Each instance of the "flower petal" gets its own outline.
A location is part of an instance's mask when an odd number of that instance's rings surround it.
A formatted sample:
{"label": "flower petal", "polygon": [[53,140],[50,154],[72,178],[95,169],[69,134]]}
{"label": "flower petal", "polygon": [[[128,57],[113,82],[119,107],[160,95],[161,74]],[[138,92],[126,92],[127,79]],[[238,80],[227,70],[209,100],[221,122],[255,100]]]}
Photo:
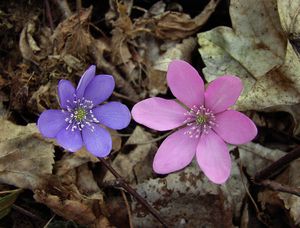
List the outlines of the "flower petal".
{"label": "flower petal", "polygon": [[126,127],[129,125],[131,118],[130,112],[128,108],[123,104],[119,102],[110,102],[108,103],[100,106],[93,109],[93,113],[96,118],[100,121],[100,123],[110,128],[118,130]]}
{"label": "flower petal", "polygon": [[80,149],[81,149],[82,145],[83,145],[81,133],[79,130],[71,131],[71,129],[66,130],[68,129],[63,128],[57,135],[56,137],[58,144],[68,151],[75,152]]}
{"label": "flower petal", "polygon": [[91,65],[84,73],[81,78],[78,84],[76,91],[77,98],[82,98],[86,89],[86,88],[93,78],[94,78],[96,70],[96,66],[95,65]]}
{"label": "flower petal", "polygon": [[91,128],[87,127],[83,128],[82,132],[83,140],[87,150],[91,153],[97,157],[103,157],[107,156],[110,152],[112,148],[112,140],[110,135],[108,131],[101,127],[95,124],[91,125],[94,126],[94,130],[92,132]]}
{"label": "flower petal", "polygon": [[196,155],[197,161],[200,167],[204,173],[211,181],[215,183],[220,184],[224,183],[228,178],[230,174],[231,170],[231,160],[229,152],[225,143],[215,132],[211,131],[207,134],[203,134],[200,139],[197,149]]}
{"label": "flower petal", "polygon": [[74,103],[73,103],[75,91],[75,89],[71,82],[68,80],[63,80],[63,79],[59,81],[58,88],[58,94],[61,108],[67,109],[67,106],[74,107]]}
{"label": "flower petal", "polygon": [[245,115],[239,112],[233,110],[230,110],[223,112],[216,115],[216,121],[217,125],[214,127],[214,131],[225,141],[228,143],[233,144],[243,144],[249,142],[253,139],[254,139],[257,134],[257,129],[255,125],[251,119],[250,119]]}
{"label": "flower petal", "polygon": [[199,139],[189,137],[183,133],[188,130],[186,128],[182,128],[169,136],[165,139],[159,148],[154,158],[153,164],[153,168],[155,172],[161,174],[165,174],[180,170],[188,165],[192,160],[196,152],[196,149]]}
{"label": "flower petal", "polygon": [[214,113],[218,113],[224,111],[229,107],[233,105],[234,105],[241,93],[243,88],[242,82],[238,77],[234,76],[222,76],[213,81],[209,83],[205,92],[205,107],[211,109]]}
{"label": "flower petal", "polygon": [[37,123],[38,127],[39,130],[44,137],[53,138],[54,138],[61,129],[67,127],[68,124],[67,124],[65,120],[66,116],[62,111],[63,110],[45,110],[40,116]]}
{"label": "flower petal", "polygon": [[170,88],[174,96],[179,100],[190,108],[194,106],[194,105],[199,106],[204,103],[204,84],[202,79],[196,70],[188,63],[184,61],[180,60],[173,60],[169,65],[167,73],[167,81]]}
{"label": "flower petal", "polygon": [[157,130],[162,131],[169,130],[181,126],[186,118],[184,114],[187,110],[182,107],[174,100],[168,100],[161,98],[156,97],[150,98],[137,103],[132,110],[132,116],[135,121],[148,127]]}
{"label": "flower petal", "polygon": [[113,77],[110,75],[97,75],[89,84],[86,88],[84,95],[85,99],[90,100],[93,102],[94,106],[99,104],[101,103],[110,97],[113,91],[115,86],[115,82]]}

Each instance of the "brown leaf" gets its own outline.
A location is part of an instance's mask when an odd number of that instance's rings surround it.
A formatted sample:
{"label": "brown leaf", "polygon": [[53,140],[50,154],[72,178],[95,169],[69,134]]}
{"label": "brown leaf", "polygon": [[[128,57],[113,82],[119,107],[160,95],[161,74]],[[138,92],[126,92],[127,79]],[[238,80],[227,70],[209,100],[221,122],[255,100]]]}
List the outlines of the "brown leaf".
{"label": "brown leaf", "polygon": [[34,189],[40,186],[45,180],[45,176],[52,174],[52,166],[54,162],[53,158],[54,154],[53,145],[50,143],[40,138],[35,124],[30,124],[26,126],[19,126],[5,120],[0,120],[0,173],[0,181],[9,184],[22,188]]}
{"label": "brown leaf", "polygon": [[184,13],[174,12],[168,11],[164,13],[149,19],[138,19],[135,24],[134,24],[136,28],[149,28],[158,38],[163,39],[167,39],[174,40],[183,39],[195,33],[202,26],[203,26],[210,16],[214,11],[219,1],[220,0],[211,0],[202,12],[194,18],[192,20],[189,15]]}

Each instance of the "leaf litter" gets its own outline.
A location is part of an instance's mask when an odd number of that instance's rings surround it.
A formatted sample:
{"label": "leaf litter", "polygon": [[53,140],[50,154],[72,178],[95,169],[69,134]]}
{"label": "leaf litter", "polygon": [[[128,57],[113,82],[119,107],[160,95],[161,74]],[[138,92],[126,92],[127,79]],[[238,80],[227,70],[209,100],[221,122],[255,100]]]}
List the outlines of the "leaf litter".
{"label": "leaf litter", "polygon": [[[41,4],[28,6],[24,3],[1,3],[0,24],[2,42],[1,49],[5,50],[5,58],[1,57],[0,69],[0,96],[2,117],[0,127],[0,145],[2,154],[0,158],[0,183],[31,190],[36,201],[44,205],[63,218],[90,227],[110,227],[120,223],[129,228],[128,216],[129,214],[135,227],[157,227],[157,222],[132,198],[127,196],[129,205],[128,210],[112,175],[104,171],[96,158],[83,149],[73,154],[61,150],[53,141],[42,139],[36,128],[35,117],[48,108],[58,108],[57,81],[63,78],[76,82],[88,64],[95,62],[100,73],[111,74],[115,77],[117,91],[111,100],[120,100],[131,106],[137,101],[147,97],[159,95],[168,96],[165,73],[169,62],[174,59],[182,59],[194,63],[205,62],[204,77],[208,82],[223,74],[235,74],[243,80],[245,89],[235,108],[242,111],[252,110],[246,114],[264,116],[263,121],[256,119],[261,129],[274,130],[279,123],[281,127],[271,137],[262,131],[254,143],[231,148],[233,168],[230,180],[225,185],[217,186],[209,183],[195,163],[182,171],[165,176],[155,175],[152,170],[152,160],[161,139],[158,133],[141,128],[134,123],[121,135],[114,131],[112,165],[143,196],[153,205],[172,226],[179,227],[218,226],[221,220],[224,227],[228,227],[251,224],[251,220],[259,215],[250,216],[252,198],[262,208],[261,213],[271,221],[275,221],[274,208],[279,208],[286,212],[280,218],[289,225],[299,225],[299,201],[297,196],[255,186],[251,179],[256,173],[286,154],[299,143],[299,30],[299,0],[287,1],[231,1],[227,15],[231,17],[232,28],[224,26],[212,26],[210,20],[225,12],[217,6],[226,4],[216,0],[210,1],[195,13],[185,4],[173,4],[161,1],[140,6],[134,1],[107,1],[108,9],[99,11],[97,2],[90,6],[85,5],[77,11],[72,11],[76,6],[69,7],[65,1],[50,2],[50,8],[55,24],[53,32],[48,25],[49,21]],[[298,159],[286,168],[275,173],[273,181],[299,189]],[[289,112],[294,123],[292,127],[280,119],[270,118],[264,112],[274,113]],[[288,134],[288,139],[277,141],[282,134]],[[13,197],[9,205],[19,202]],[[45,213],[45,218],[50,219],[50,214]],[[201,53],[195,56],[197,47]],[[61,11],[53,11],[58,6]],[[10,39],[4,34],[12,34]],[[288,126],[292,131],[284,131]],[[243,219],[247,213],[248,220]],[[115,217],[122,212],[122,216]]]}

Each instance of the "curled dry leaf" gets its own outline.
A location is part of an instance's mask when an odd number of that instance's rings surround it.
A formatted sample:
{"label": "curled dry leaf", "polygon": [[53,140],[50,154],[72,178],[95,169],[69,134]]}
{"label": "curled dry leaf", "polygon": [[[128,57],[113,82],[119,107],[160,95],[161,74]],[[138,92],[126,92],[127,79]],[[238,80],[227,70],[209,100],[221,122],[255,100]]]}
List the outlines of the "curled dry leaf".
{"label": "curled dry leaf", "polygon": [[[233,227],[232,220],[234,216],[238,217],[242,206],[242,202],[245,195],[245,189],[241,180],[241,175],[238,167],[235,161],[233,161],[232,175],[228,182],[222,186],[211,183],[208,180],[199,169],[198,165],[194,161],[190,166],[179,172],[170,174],[166,177],[146,180],[136,186],[138,192],[150,202],[159,212],[162,217],[173,227],[217,227],[221,224],[225,227]],[[133,201],[133,221],[135,226],[150,227],[155,227],[156,222],[140,205]],[[197,216],[194,215],[196,211]]]}
{"label": "curled dry leaf", "polygon": [[70,160],[63,158],[55,168],[56,172],[54,177],[54,175],[47,179],[47,183],[40,187],[34,190],[35,195],[34,196],[35,200],[46,205],[57,214],[69,220],[72,220],[83,225],[88,225],[91,227],[109,227],[109,223],[105,215],[106,211],[102,192],[96,182],[93,175],[86,162],[82,164],[74,162],[73,167],[67,170],[63,164],[70,165]]}
{"label": "curled dry leaf", "polygon": [[194,18],[192,20],[189,15],[184,13],[168,11],[157,15],[150,18],[141,18],[136,21],[134,25],[138,28],[144,28],[148,29],[157,37],[164,40],[165,39],[175,40],[187,38],[196,32],[202,26],[203,26],[210,16],[214,11],[219,1],[220,0],[211,0],[201,13]]}
{"label": "curled dry leaf", "polygon": [[280,25],[280,19],[278,14],[277,5],[275,0],[269,1],[266,0],[262,1],[253,0],[249,1],[243,0],[241,1],[233,0],[230,6],[230,14],[232,21],[233,29],[226,27],[219,27],[207,32],[201,33],[198,35],[200,47],[199,51],[206,65],[204,72],[206,79],[210,81],[219,76],[226,74],[231,74],[239,76],[243,80],[245,87],[243,93],[235,107],[241,110],[259,110],[280,105],[292,105],[300,102],[300,91],[298,88],[300,67],[300,63],[291,45],[287,41],[285,34]]}
{"label": "curled dry leaf", "polygon": [[44,182],[47,176],[52,173],[52,166],[54,162],[54,150],[52,144],[42,139],[39,135],[35,124],[30,124],[26,126],[19,126],[5,120],[0,120],[0,171],[0,181],[7,184],[14,185],[21,188],[28,188],[32,190],[41,186]]}

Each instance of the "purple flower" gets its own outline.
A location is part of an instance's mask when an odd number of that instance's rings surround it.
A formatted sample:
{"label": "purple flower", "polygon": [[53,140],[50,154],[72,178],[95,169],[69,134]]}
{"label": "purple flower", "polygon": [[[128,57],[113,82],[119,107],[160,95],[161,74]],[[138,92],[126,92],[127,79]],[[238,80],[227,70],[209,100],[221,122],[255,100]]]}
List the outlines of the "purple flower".
{"label": "purple flower", "polygon": [[99,106],[99,104],[103,102],[111,96],[115,85],[114,78],[110,75],[99,75],[95,76],[96,67],[92,64],[82,76],[76,90],[70,81],[66,80],[60,80],[58,87],[58,92],[60,104],[62,110],[47,110],[42,113],[38,120],[38,128],[44,137],[52,138],[56,138],[58,144],[67,150],[74,152],[78,150],[84,145],[88,151],[98,157],[105,157],[110,153],[112,146],[112,141],[109,132],[103,126],[118,130],[127,127],[131,119],[130,112],[126,106],[118,102],[109,102]]}
{"label": "purple flower", "polygon": [[170,63],[167,75],[167,82],[174,96],[185,105],[185,107],[174,100],[168,100],[156,97],[147,99],[138,103],[133,107],[132,114],[135,121],[148,127],[160,131],[170,130],[179,127],[181,127],[176,131],[165,139],[159,148],[155,156],[153,164],[153,168],[156,173],[165,174],[179,170],[187,166],[192,160],[195,154],[198,163],[203,172],[212,182],[220,184],[225,182],[229,177],[231,169],[231,158],[226,143],[235,144],[242,144],[251,141],[257,134],[257,129],[254,123],[245,115],[239,112],[232,110],[227,110],[230,106],[234,105],[242,91],[243,87],[241,80],[234,76],[222,76],[208,84],[207,89],[204,89],[204,83],[196,70],[190,65],[184,61],[176,60]]}

